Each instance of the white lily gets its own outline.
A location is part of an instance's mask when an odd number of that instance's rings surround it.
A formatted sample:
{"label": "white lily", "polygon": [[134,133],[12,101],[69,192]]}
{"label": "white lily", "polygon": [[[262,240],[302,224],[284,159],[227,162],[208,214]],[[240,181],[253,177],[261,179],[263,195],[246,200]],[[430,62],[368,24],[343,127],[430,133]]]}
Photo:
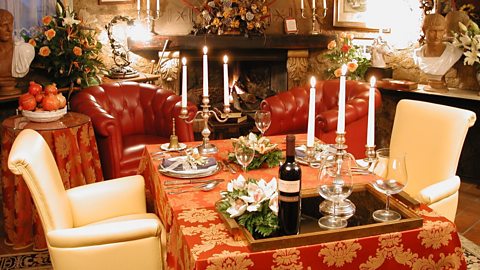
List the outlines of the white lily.
{"label": "white lily", "polygon": [[227,184],[227,190],[228,192],[232,192],[235,190],[240,190],[245,188],[246,184],[246,179],[242,176],[244,175],[239,175],[237,179],[234,179]]}
{"label": "white lily", "polygon": [[64,23],[66,26],[70,26],[75,25],[80,23],[82,21],[74,19],[74,13],[72,12],[66,12],[66,14],[64,18]]}
{"label": "white lily", "polygon": [[277,215],[278,215],[278,193],[276,192],[270,197],[269,206],[269,207],[272,211],[274,213]]}
{"label": "white lily", "polygon": [[231,206],[226,210],[229,215],[230,213],[230,218],[234,218],[240,216],[246,211],[248,204],[244,201],[240,199],[235,200],[237,201],[231,202]]}

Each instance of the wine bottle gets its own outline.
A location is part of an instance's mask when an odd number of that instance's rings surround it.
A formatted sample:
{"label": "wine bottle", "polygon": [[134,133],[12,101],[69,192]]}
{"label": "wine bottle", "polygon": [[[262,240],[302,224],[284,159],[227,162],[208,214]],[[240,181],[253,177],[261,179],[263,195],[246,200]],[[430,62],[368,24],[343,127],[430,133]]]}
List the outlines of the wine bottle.
{"label": "wine bottle", "polygon": [[281,232],[285,235],[294,235],[299,233],[301,209],[301,199],[300,195],[301,185],[301,169],[295,160],[295,135],[287,135],[286,140],[286,161],[279,167],[278,200],[279,208],[278,213],[279,225]]}

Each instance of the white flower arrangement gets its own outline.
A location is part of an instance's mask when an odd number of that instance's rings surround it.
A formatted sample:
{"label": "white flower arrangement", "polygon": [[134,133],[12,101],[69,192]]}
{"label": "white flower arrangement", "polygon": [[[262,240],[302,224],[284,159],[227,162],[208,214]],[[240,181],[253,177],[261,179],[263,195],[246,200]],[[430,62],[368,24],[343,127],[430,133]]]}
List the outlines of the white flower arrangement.
{"label": "white flower arrangement", "polygon": [[[277,144],[271,143],[269,139],[266,137],[254,134],[255,133],[250,133],[246,136],[241,136],[237,139],[238,138],[232,138],[232,143],[240,142],[242,144],[251,147],[253,146],[255,151],[255,156],[254,158],[247,168],[249,170],[260,168],[265,162],[269,167],[273,167],[279,165],[282,153]],[[229,160],[235,162],[236,160],[234,153],[229,153]]]}
{"label": "white flower arrangement", "polygon": [[234,179],[228,183],[226,191],[221,192],[222,198],[217,206],[218,210],[232,218],[236,219],[238,223],[246,228],[253,236],[267,237],[274,233],[278,230],[278,202],[277,181],[275,177],[268,183],[262,179],[259,180],[251,179],[246,180],[241,174],[237,179]]}
{"label": "white flower arrangement", "polygon": [[464,50],[464,57],[465,55],[464,64],[467,65],[474,65],[475,63],[480,64],[480,30],[477,24],[470,20],[468,24],[464,25],[463,23],[459,22],[460,33],[454,33],[453,45]]}

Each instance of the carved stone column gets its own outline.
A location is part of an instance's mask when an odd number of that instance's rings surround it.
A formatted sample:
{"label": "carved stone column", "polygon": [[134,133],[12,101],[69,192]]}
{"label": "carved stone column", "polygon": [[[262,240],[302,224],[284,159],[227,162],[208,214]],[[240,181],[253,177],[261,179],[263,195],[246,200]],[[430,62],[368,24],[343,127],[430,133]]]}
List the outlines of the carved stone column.
{"label": "carved stone column", "polygon": [[288,56],[287,61],[287,69],[288,85],[288,89],[302,84],[305,82],[308,69],[308,64],[309,50],[289,50],[287,56]]}
{"label": "carved stone column", "polygon": [[179,51],[173,52],[165,52],[162,60],[158,64],[156,68],[155,73],[159,74],[161,75],[160,79],[160,84],[163,88],[171,90],[177,94],[180,94],[180,89],[179,87],[181,82],[179,82],[180,66]]}

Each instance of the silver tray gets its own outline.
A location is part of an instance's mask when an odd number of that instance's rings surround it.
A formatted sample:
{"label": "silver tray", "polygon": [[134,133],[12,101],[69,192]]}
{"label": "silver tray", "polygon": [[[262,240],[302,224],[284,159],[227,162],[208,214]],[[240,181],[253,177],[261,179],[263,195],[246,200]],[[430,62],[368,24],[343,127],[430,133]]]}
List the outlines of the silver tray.
{"label": "silver tray", "polygon": [[213,175],[217,173],[223,169],[223,164],[217,161],[216,164],[216,169],[204,172],[193,174],[184,174],[180,172],[168,171],[164,170],[164,169],[161,163],[158,167],[158,171],[162,174],[170,177],[179,178],[189,179],[190,178],[198,178],[207,177]]}

